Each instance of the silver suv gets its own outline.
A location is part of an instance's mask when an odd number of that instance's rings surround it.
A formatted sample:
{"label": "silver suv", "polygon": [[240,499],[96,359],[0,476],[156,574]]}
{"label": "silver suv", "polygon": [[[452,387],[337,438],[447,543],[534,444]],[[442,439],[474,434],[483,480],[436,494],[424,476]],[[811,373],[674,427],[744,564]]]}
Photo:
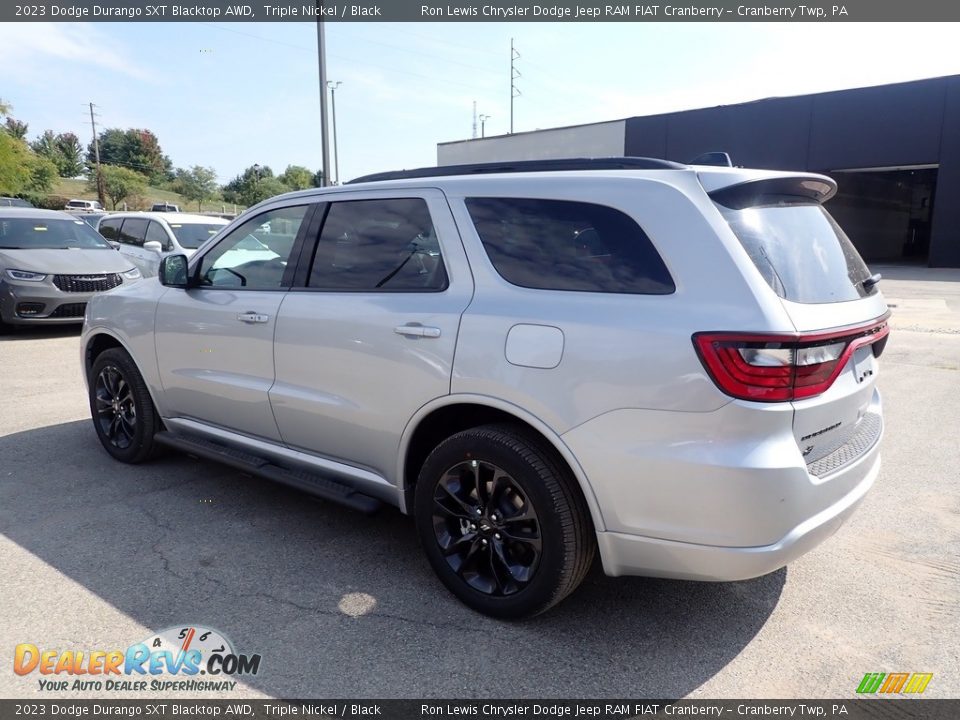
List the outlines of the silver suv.
{"label": "silver suv", "polygon": [[381,174],[348,185],[281,195],[250,209],[189,259],[179,254],[163,258],[159,277],[94,297],[88,309],[81,350],[94,426],[105,449],[120,462],[141,463],[165,445],[368,512],[385,502],[413,515],[425,553],[442,582],[468,606],[496,617],[520,617],[545,611],[577,587],[598,552],[607,575],[645,575],[702,580],[738,580],[771,572],[822,542],[849,516],[878,476],[882,423],[876,361],[886,343],[888,310],[874,277],[822,204],[836,191],[834,181],[820,175],[683,165],[657,160],[625,158],[468,166]]}

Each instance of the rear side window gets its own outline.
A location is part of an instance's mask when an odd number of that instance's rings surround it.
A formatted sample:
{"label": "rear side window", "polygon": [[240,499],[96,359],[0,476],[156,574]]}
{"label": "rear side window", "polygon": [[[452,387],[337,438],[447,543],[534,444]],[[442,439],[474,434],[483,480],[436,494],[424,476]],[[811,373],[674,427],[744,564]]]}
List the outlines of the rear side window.
{"label": "rear side window", "polygon": [[143,246],[148,220],[136,218],[131,218],[123,220],[118,239],[121,243],[134,246]]}
{"label": "rear side window", "polygon": [[798,303],[818,304],[855,300],[876,293],[878,289],[873,285],[864,288],[863,281],[870,277],[870,272],[851,242],[836,222],[819,203],[804,198],[764,196],[757,204],[731,207],[718,203],[717,206],[764,279],[781,298]]}
{"label": "rear side window", "polygon": [[634,220],[619,210],[596,204],[570,201],[508,198],[468,198],[466,205],[485,249],[497,272],[511,284],[529,288],[589,292],[640,294],[669,294],[675,292],[675,285],[660,256],[645,233]]}
{"label": "rear side window", "polygon": [[437,236],[425,200],[417,198],[332,202],[324,223],[308,283],[309,287],[332,291],[377,292],[436,292],[446,289],[448,281]]}

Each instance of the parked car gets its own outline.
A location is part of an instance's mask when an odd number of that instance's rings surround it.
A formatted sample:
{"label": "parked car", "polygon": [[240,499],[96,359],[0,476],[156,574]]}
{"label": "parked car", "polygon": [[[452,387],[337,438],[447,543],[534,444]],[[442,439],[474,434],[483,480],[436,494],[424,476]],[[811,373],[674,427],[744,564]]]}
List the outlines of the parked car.
{"label": "parked car", "polygon": [[151,211],[156,212],[174,212],[179,213],[180,209],[178,205],[164,202],[152,205]]}
{"label": "parked car", "polygon": [[103,208],[99,201],[78,199],[71,199],[66,204],[64,208],[67,211],[91,212],[96,211],[102,211]]}
{"label": "parked car", "polygon": [[12,207],[33,208],[34,206],[29,202],[20,198],[6,197],[0,197],[0,207]]}
{"label": "parked car", "polygon": [[64,212],[34,209],[0,208],[0,330],[10,325],[78,323],[82,321],[86,305],[94,293],[128,284],[140,278],[140,273],[130,262],[112,249],[107,241],[81,220]]}
{"label": "parked car", "polygon": [[171,253],[181,253],[190,256],[205,242],[227,225],[227,221],[216,217],[179,213],[120,212],[111,214],[101,219],[96,229],[134,263],[146,277],[156,276],[161,257]]}
{"label": "parked car", "polygon": [[[577,587],[598,552],[606,574],[731,581],[770,573],[827,539],[853,511],[878,476],[882,422],[877,360],[886,344],[888,310],[874,277],[823,204],[837,189],[827,176],[619,158],[450,167],[382,174],[348,185],[284,194],[249,209],[190,258],[180,253],[162,258],[158,282],[145,282],[93,298],[81,339],[81,355],[96,435],[108,453],[121,462],[143,463],[160,447],[181,449],[367,512],[386,502],[413,516],[424,551],[442,582],[470,608],[503,618],[544,612]],[[244,262],[251,237],[272,254]]]}

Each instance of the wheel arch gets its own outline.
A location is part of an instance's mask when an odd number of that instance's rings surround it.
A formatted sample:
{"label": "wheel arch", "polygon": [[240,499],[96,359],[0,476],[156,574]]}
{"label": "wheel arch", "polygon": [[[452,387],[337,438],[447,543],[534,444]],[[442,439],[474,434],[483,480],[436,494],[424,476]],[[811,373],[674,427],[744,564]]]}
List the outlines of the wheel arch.
{"label": "wheel arch", "polygon": [[604,527],[600,509],[586,474],[569,448],[558,434],[535,416],[510,403],[486,396],[465,394],[446,396],[423,406],[408,423],[401,438],[397,470],[398,501],[401,512],[410,514],[413,504],[413,494],[420,468],[432,449],[443,439],[463,430],[492,423],[508,423],[518,425],[542,440],[557,453],[559,459],[572,474],[588,507],[595,531],[602,531]]}
{"label": "wheel arch", "polygon": [[81,356],[83,365],[83,377],[89,388],[89,375],[96,358],[106,350],[117,347],[127,353],[140,372],[155,408],[162,415],[161,406],[158,402],[159,389],[154,386],[149,373],[145,372],[136,355],[128,344],[114,332],[106,328],[97,327],[84,334]]}

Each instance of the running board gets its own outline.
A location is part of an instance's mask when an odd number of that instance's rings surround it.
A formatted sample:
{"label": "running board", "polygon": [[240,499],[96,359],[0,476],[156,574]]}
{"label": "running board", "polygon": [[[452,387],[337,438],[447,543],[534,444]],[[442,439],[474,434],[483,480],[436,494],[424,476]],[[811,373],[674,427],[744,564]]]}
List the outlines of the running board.
{"label": "running board", "polygon": [[365,495],[342,483],[320,475],[301,470],[286,468],[274,464],[268,459],[226,446],[203,438],[162,431],[153,436],[156,442],[193,456],[217,462],[244,472],[284,484],[329,501],[337,503],[366,514],[373,514],[383,505],[378,499]]}

